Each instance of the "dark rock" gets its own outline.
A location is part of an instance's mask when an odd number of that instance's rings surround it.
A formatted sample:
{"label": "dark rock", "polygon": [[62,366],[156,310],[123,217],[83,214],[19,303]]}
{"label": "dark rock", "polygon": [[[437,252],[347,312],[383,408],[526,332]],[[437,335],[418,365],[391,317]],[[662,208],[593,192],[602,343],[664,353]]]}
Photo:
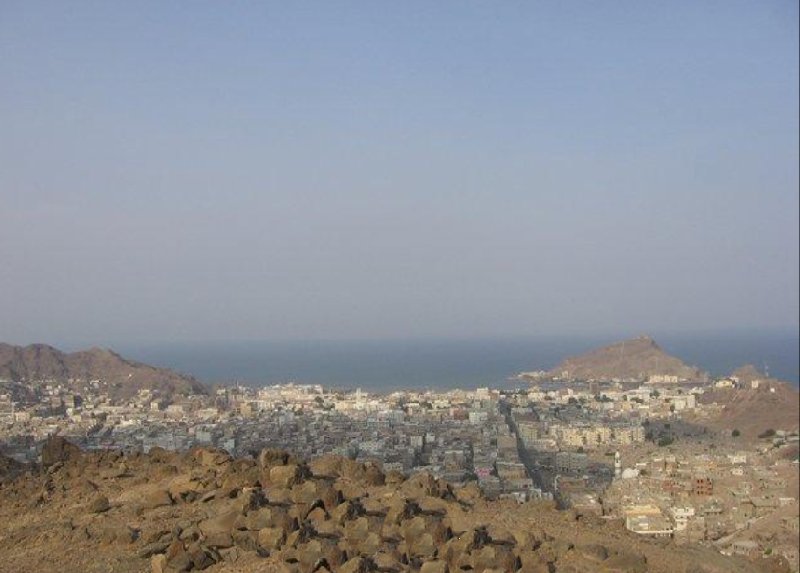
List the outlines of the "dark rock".
{"label": "dark rock", "polygon": [[60,436],[52,436],[46,440],[43,446],[41,454],[42,461],[42,465],[46,467],[51,466],[59,462],[66,462],[72,460],[77,460],[81,458],[81,453],[80,448]]}
{"label": "dark rock", "polygon": [[144,509],[153,509],[164,506],[172,505],[173,501],[168,491],[163,489],[153,489],[145,494],[141,504]]}
{"label": "dark rock", "polygon": [[286,539],[286,533],[283,529],[276,527],[267,527],[258,531],[257,538],[257,545],[264,549],[270,550],[279,549]]}
{"label": "dark rock", "polygon": [[107,511],[111,508],[108,498],[104,496],[97,496],[89,505],[89,511],[92,513],[102,513]]}

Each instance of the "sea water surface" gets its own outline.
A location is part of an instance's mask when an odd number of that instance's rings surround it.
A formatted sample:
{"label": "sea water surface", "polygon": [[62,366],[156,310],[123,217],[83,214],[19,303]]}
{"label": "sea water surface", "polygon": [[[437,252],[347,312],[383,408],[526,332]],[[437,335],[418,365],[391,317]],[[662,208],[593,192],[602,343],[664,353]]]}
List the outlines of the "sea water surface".
{"label": "sea water surface", "polygon": [[[613,336],[551,337],[540,336],[502,339],[432,339],[398,340],[194,342],[170,343],[122,344],[115,348],[126,357],[190,374],[207,383],[239,383],[256,386],[288,382],[321,384],[327,387],[360,389],[376,392],[388,392],[401,389],[437,389],[489,387],[512,387],[516,384],[508,380],[518,372],[553,368],[564,358],[626,338]],[[798,385],[798,331],[779,331],[742,333],[658,334],[652,336],[665,351],[715,375],[724,375],[741,365],[751,363],[761,369],[768,368],[770,375]]]}

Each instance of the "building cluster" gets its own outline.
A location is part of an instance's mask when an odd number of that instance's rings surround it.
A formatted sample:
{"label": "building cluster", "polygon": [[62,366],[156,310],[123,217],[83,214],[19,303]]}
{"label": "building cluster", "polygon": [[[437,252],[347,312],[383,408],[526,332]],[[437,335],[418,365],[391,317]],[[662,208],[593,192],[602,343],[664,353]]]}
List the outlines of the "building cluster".
{"label": "building cluster", "polygon": [[773,446],[744,450],[735,442],[719,442],[713,450],[692,445],[674,448],[668,453],[658,450],[630,451],[626,465],[603,494],[602,502],[604,514],[624,518],[627,529],[638,534],[659,537],[671,537],[680,542],[711,542],[727,553],[780,553],[797,566],[797,524],[800,514],[798,503],[798,464],[796,460],[787,459]]}
{"label": "building cluster", "polygon": [[183,451],[197,445],[220,447],[238,456],[254,454],[265,447],[286,449],[304,460],[331,453],[362,461],[379,461],[385,469],[409,474],[425,470],[454,484],[476,482],[489,498],[513,498],[520,502],[536,498],[550,498],[578,512],[622,520],[631,533],[653,537],[668,537],[680,542],[715,543],[721,551],[751,555],[778,552],[797,564],[798,508],[798,460],[775,453],[796,445],[798,435],[779,431],[751,452],[733,440],[672,440],[672,433],[687,412],[697,421],[714,408],[696,400],[705,387],[681,385],[658,379],[637,386],[589,383],[582,386],[543,381],[523,390],[503,391],[486,389],[427,392],[402,391],[384,395],[332,390],[316,385],[286,384],[263,387],[222,387],[207,395],[171,396],[144,389],[126,399],[112,400],[100,381],[89,382],[77,393],[72,385],[42,380],[25,399],[0,392],[0,451],[21,461],[36,462],[45,437],[58,433],[88,449],[116,448],[146,452],[154,446]]}
{"label": "building cluster", "polygon": [[379,461],[385,469],[408,474],[425,470],[456,485],[476,480],[488,497],[512,497],[520,501],[550,495],[535,486],[519,456],[516,437],[501,410],[500,392],[487,390],[434,392],[398,392],[387,395],[370,395],[359,390],[351,392],[327,391],[318,385],[286,384],[260,388],[240,387],[220,388],[211,396],[193,396],[169,401],[145,389],[122,403],[99,395],[75,396],[56,385],[43,384],[41,400],[0,419],[0,436],[5,454],[26,462],[36,461],[40,444],[47,436],[58,433],[88,449],[115,448],[146,451],[154,447],[183,450],[199,445],[221,447],[236,455],[247,455],[266,447],[285,449],[307,460],[330,452],[363,461]]}

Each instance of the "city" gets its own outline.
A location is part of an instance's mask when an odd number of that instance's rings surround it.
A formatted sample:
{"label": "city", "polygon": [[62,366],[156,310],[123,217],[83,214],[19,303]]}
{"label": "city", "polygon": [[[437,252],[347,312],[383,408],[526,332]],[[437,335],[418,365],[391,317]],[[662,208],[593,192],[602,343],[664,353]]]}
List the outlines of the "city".
{"label": "city", "polygon": [[78,395],[66,384],[41,379],[25,404],[0,395],[0,439],[3,454],[25,464],[39,461],[41,445],[48,436],[59,435],[87,450],[148,451],[153,448],[183,451],[199,446],[221,448],[235,456],[256,456],[264,448],[282,449],[309,461],[331,453],[361,462],[377,462],[385,470],[411,475],[425,471],[458,487],[475,482],[487,499],[510,499],[520,503],[552,499],[561,509],[623,523],[631,533],[654,538],[670,538],[677,544],[699,543],[711,545],[722,553],[747,556],[782,555],[797,571],[798,507],[798,431],[772,427],[757,439],[745,441],[736,428],[712,432],[700,424],[718,413],[720,405],[703,401],[705,393],[732,391],[744,385],[770,393],[770,382],[724,378],[693,385],[658,376],[644,381],[589,381],[577,383],[545,378],[543,373],[526,373],[527,387],[503,390],[485,388],[431,392],[398,391],[383,395],[326,389],[321,386],[292,383],[256,388],[242,386],[218,387],[208,394],[166,398],[146,388],[128,400],[112,400],[100,380],[87,381],[85,393]]}

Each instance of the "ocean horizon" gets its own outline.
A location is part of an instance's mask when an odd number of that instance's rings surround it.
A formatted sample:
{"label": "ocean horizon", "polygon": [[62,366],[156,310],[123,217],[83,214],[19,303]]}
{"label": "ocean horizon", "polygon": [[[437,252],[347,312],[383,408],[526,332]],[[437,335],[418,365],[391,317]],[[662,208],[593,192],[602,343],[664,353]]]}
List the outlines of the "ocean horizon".
{"label": "ocean horizon", "polygon": [[[494,339],[343,340],[139,343],[115,345],[115,350],[132,359],[189,374],[208,384],[240,384],[256,386],[290,382],[316,384],[334,388],[358,388],[374,392],[420,389],[442,390],[456,388],[499,387],[514,388],[515,382],[511,378],[519,372],[550,369],[566,358],[622,339],[606,336],[540,336]],[[672,334],[653,335],[656,342],[667,352],[716,376],[726,375],[738,367],[749,363],[777,378],[799,385],[798,333],[794,331],[771,331],[758,333]]]}

